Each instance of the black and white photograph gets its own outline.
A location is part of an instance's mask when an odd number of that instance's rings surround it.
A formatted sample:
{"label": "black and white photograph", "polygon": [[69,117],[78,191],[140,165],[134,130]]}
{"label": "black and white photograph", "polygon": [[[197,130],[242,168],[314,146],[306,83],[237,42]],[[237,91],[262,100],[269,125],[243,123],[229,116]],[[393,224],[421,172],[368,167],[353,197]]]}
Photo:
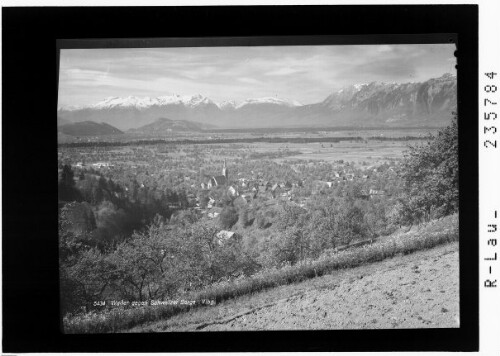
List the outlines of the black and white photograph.
{"label": "black and white photograph", "polygon": [[497,44],[488,34],[494,33],[494,6],[487,4],[388,4],[277,2],[168,2],[58,4],[58,0],[44,5],[6,0],[2,7],[2,281],[2,353],[155,353],[400,352],[485,352],[498,349],[498,183],[498,123],[499,79]]}
{"label": "black and white photograph", "polygon": [[434,329],[460,327],[458,133],[456,44],[452,41],[436,43],[381,44],[213,45],[147,47],[105,46],[60,47],[59,55],[57,121],[59,285],[61,319],[64,334],[306,330]]}

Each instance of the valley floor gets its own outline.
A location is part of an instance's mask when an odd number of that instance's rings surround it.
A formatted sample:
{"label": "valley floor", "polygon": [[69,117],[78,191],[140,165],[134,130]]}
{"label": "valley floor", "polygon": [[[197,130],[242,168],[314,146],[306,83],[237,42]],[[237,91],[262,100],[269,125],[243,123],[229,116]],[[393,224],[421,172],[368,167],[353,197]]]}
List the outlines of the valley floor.
{"label": "valley floor", "polygon": [[206,307],[188,312],[169,319],[135,327],[128,332],[203,331],[272,330],[309,329],[379,329],[402,328],[459,328],[459,264],[458,243],[451,243],[404,256],[399,256],[379,262],[365,265],[355,268],[337,271],[332,274],[295,284],[278,287],[270,290],[226,301],[212,307]]}

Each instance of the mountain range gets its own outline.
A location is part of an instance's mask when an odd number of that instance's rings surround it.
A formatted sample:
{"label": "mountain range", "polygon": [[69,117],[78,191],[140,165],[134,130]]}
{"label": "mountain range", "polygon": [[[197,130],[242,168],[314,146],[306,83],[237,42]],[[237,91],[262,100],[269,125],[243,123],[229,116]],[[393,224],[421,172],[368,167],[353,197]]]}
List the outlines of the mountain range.
{"label": "mountain range", "polygon": [[165,124],[174,126],[169,128],[174,130],[179,121],[191,121],[202,125],[192,129],[223,128],[290,127],[341,126],[371,127],[398,126],[416,127],[421,126],[443,126],[447,124],[457,104],[457,90],[456,75],[448,74],[419,83],[392,83],[376,82],[348,86],[330,94],[321,102],[304,105],[298,102],[272,97],[249,99],[239,103],[232,101],[216,102],[200,95],[187,96],[173,95],[154,98],[146,97],[110,97],[95,104],[78,107],[63,107],[58,110],[58,121],[67,122],[95,121],[109,124],[123,130],[135,129],[155,122],[160,118],[168,117],[172,121]]}

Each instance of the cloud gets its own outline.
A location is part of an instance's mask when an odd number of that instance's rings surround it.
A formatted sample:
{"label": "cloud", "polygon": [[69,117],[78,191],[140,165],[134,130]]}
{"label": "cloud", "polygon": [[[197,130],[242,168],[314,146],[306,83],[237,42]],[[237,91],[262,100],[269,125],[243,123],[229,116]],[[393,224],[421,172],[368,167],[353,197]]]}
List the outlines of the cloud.
{"label": "cloud", "polygon": [[382,80],[386,78],[396,79],[414,77],[416,73],[416,65],[406,58],[391,58],[393,59],[378,60],[372,61],[368,63],[364,63],[354,66],[348,70],[352,73],[357,73],[363,76],[375,77]]}
{"label": "cloud", "polygon": [[289,67],[284,67],[282,68],[281,68],[265,73],[265,75],[272,76],[283,76],[295,74],[302,72],[304,72],[302,70],[294,69],[293,69]]}
{"label": "cloud", "polygon": [[262,82],[256,79],[249,77],[241,77],[237,79],[239,80],[238,81],[243,83],[254,84],[263,84]]}
{"label": "cloud", "polygon": [[75,68],[63,70],[60,73],[60,79],[63,81],[94,81],[104,79],[108,77],[109,73],[108,71],[91,70]]}
{"label": "cloud", "polygon": [[217,69],[213,66],[203,66],[201,67],[193,68],[186,70],[181,70],[177,72],[181,75],[182,75],[187,78],[194,80],[196,80],[204,78],[209,77],[217,72]]}
{"label": "cloud", "polygon": [[319,102],[333,91],[347,85],[373,81],[423,81],[453,70],[455,45],[449,44],[394,45],[376,45],[311,46],[215,47],[197,47],[141,49],[85,49],[61,51],[59,99],[69,105],[80,105],[94,102],[105,97],[136,95],[158,96],[175,93],[185,95],[199,93],[215,100],[243,100],[250,97],[275,95],[305,103]]}

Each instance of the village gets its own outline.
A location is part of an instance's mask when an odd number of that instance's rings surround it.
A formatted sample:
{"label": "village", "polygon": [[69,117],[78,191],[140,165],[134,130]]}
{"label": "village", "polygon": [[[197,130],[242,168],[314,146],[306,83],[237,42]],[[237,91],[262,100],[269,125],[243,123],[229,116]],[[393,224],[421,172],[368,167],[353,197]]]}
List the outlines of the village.
{"label": "village", "polygon": [[[345,156],[330,162],[318,160],[291,159],[287,159],[287,155],[298,154],[285,148],[273,152],[256,154],[244,145],[233,144],[229,145],[208,145],[200,147],[176,145],[172,147],[127,147],[119,149],[106,148],[98,151],[66,149],[59,152],[59,174],[64,163],[70,163],[74,176],[75,185],[82,191],[90,191],[87,195],[88,199],[96,201],[100,199],[95,192],[96,187],[103,186],[102,180],[116,186],[108,199],[126,200],[146,204],[156,201],[154,211],[170,218],[182,212],[192,214],[199,220],[212,221],[213,226],[220,226],[221,214],[228,207],[235,207],[239,213],[243,207],[252,217],[258,212],[265,214],[280,210],[280,205],[287,204],[309,210],[319,196],[329,195],[367,201],[389,199],[397,194],[398,184],[391,184],[397,180],[398,160],[361,161],[357,162],[345,160]],[[237,225],[233,228],[221,226],[218,237],[219,243],[236,236],[234,230],[241,234]]]}
{"label": "village", "polygon": [[[222,169],[222,174],[218,176],[207,177],[208,181],[200,183],[201,189],[208,194],[209,199],[206,206],[202,206],[198,197],[193,194],[189,194],[188,197],[191,201],[195,200],[195,205],[194,209],[211,219],[217,218],[222,210],[222,200],[215,197],[210,192],[213,187],[221,187],[226,189],[228,195],[237,201],[238,204],[250,204],[254,199],[260,198],[265,201],[265,206],[276,205],[283,201],[293,202],[303,208],[310,197],[300,198],[294,193],[304,185],[303,180],[278,180],[272,181],[264,179],[262,172],[258,172],[250,171],[253,175],[249,177],[242,177],[242,173],[237,173],[236,178],[232,180],[229,175],[229,171],[225,160]],[[365,181],[369,179],[369,174],[356,175],[348,170],[332,171],[332,179],[328,181],[317,180],[313,182],[313,194],[324,188],[333,188],[337,185],[343,182],[353,182],[357,180],[361,180]],[[385,191],[372,188],[368,190],[361,189],[355,198],[367,199],[388,195]],[[390,171],[394,171],[394,167],[390,167]],[[376,167],[373,172],[377,172]]]}
{"label": "village", "polygon": [[[346,165],[343,169],[331,171],[330,180],[321,180],[299,179],[291,180],[279,179],[269,180],[265,179],[263,172],[250,171],[250,175],[239,172],[234,176],[229,176],[229,170],[224,159],[220,175],[214,176],[204,175],[204,180],[196,184],[191,176],[184,176],[184,182],[191,183],[189,187],[195,189],[187,193],[188,207],[211,219],[218,217],[221,209],[222,200],[211,193],[213,188],[224,189],[229,197],[243,203],[250,203],[255,199],[260,198],[266,201],[266,205],[275,205],[282,201],[293,202],[303,207],[309,198],[302,198],[295,193],[306,184],[310,184],[313,194],[327,188],[334,188],[342,183],[353,182],[367,182],[370,178],[370,174],[377,174],[379,170],[372,165],[361,170],[354,170],[352,166]],[[80,161],[72,165],[75,172],[82,173],[90,170],[95,171],[106,178],[116,165],[108,161],[102,161],[91,163],[84,163]],[[363,199],[368,199],[376,197],[390,195],[384,190],[378,189],[374,186],[367,189],[361,189],[356,197]],[[209,200],[204,205],[200,200],[200,196],[207,195]],[[387,167],[388,172],[395,172],[396,165]],[[145,188],[148,184],[145,179],[138,187]],[[180,204],[171,204],[171,208],[180,208]],[[137,171],[138,166],[134,165],[129,168]],[[79,176],[75,175],[74,179],[77,181]],[[148,175],[154,177],[154,172]],[[130,190],[126,186],[125,191]],[[202,194],[197,194],[196,190]]]}

